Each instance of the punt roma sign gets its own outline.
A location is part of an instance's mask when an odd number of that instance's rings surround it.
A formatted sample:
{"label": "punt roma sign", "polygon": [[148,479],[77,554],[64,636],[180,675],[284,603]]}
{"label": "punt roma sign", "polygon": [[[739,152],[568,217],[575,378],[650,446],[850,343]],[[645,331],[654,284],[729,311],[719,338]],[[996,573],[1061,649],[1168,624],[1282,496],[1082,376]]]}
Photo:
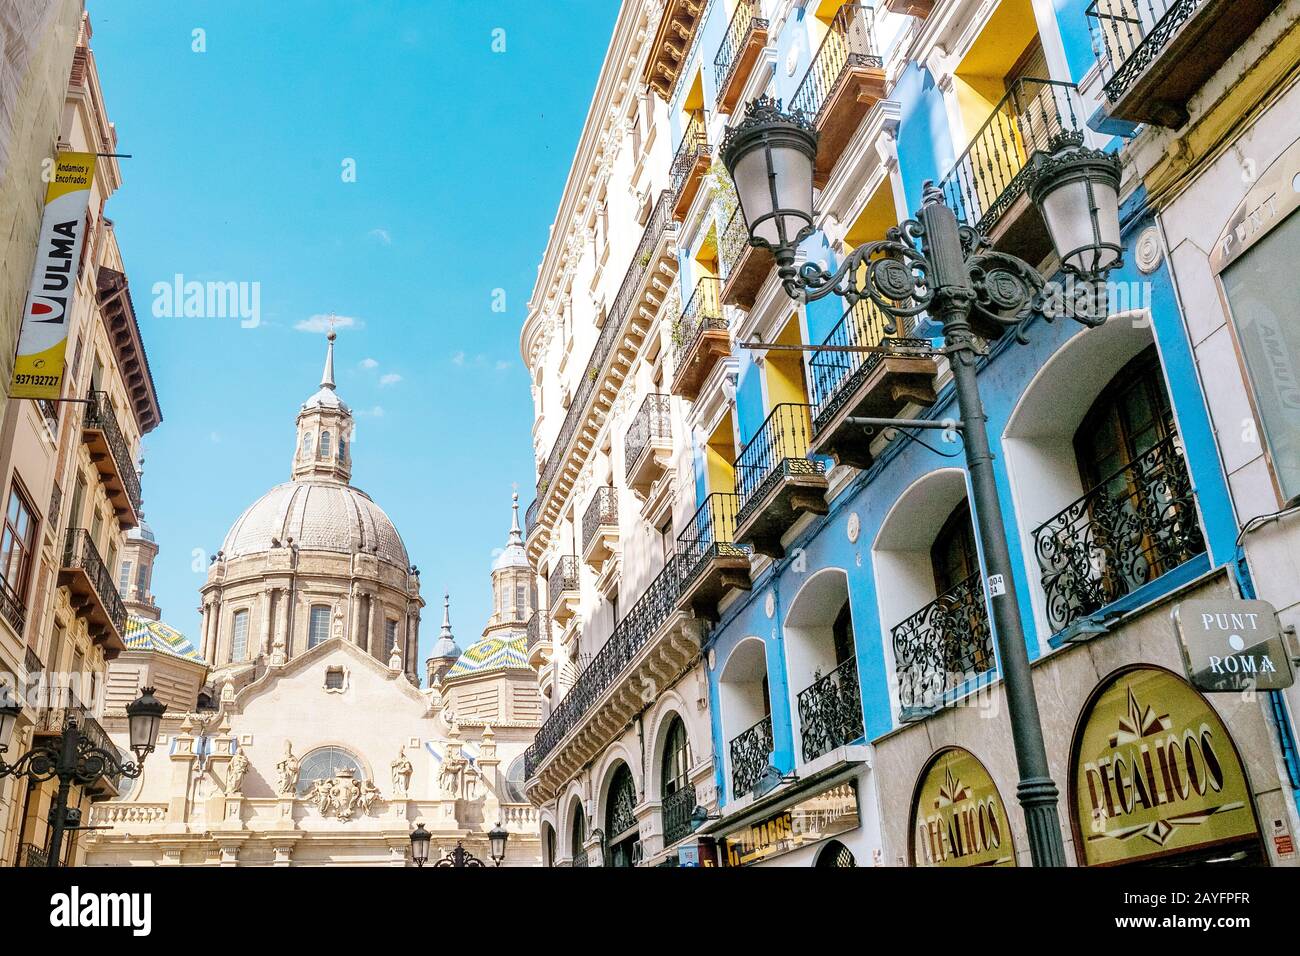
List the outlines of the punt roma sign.
{"label": "punt roma sign", "polygon": [[1077,842],[1085,865],[1108,865],[1165,856],[1258,837],[1258,829],[1240,757],[1220,718],[1204,697],[1175,674],[1158,668],[1140,667],[1119,672],[1098,688],[1076,731],[1071,781]]}

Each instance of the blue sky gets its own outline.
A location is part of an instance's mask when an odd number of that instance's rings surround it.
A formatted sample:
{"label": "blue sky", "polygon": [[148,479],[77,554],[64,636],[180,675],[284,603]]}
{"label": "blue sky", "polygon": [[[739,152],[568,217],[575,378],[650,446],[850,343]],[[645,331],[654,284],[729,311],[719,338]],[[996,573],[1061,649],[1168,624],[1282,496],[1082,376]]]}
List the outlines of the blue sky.
{"label": "blue sky", "polygon": [[[616,14],[617,0],[360,2],[356,0],[130,0],[89,0],[95,54],[110,116],[117,128],[125,184],[105,210],[114,219],[165,420],[145,441],[144,508],[162,546],[153,585],[166,620],[198,638],[197,589],[230,524],[249,503],[289,475],[297,408],[318,386],[325,338],[294,328],[309,317],[333,313],[356,321],[339,329],[338,392],[358,414],[352,479],[385,509],[401,531],[424,585],[421,661],[438,632],[443,587],[452,590],[453,622],[462,646],[477,637],[490,609],[488,567],[507,534],[512,483],[518,482],[522,507],[532,500],[531,401],[517,342],[528,298]],[[238,318],[156,318],[152,288],[179,273],[187,280],[260,283],[260,326],[245,329]],[[194,52],[194,30],[202,30],[207,52]],[[504,290],[506,311],[492,310],[497,289]],[[348,160],[355,162],[355,182],[344,182]]]}

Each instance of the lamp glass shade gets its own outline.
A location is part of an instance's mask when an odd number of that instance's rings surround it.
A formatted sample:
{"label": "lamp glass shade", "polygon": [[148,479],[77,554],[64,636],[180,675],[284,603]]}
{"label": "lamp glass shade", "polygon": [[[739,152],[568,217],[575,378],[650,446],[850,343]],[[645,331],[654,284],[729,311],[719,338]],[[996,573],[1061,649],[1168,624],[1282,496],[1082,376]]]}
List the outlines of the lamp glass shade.
{"label": "lamp glass shade", "polygon": [[813,158],[783,137],[769,136],[737,159],[733,177],[744,218],[752,239],[773,248],[795,244],[799,235],[810,225],[813,196]]}
{"label": "lamp glass shade", "polygon": [[509,833],[499,823],[489,832],[490,854],[492,859],[499,862],[505,858],[507,844]]}
{"label": "lamp glass shade", "polygon": [[1057,254],[1065,269],[1090,279],[1101,280],[1122,261],[1118,195],[1120,183],[1120,161],[1104,152],[1084,148],[1080,137],[1069,141],[1039,162],[1032,188],[1032,198],[1040,210]]}
{"label": "lamp glass shade", "polygon": [[131,749],[141,761],[153,750],[156,744],[163,714],[167,707],[155,698],[152,687],[144,687],[140,697],[127,706],[128,726]]}
{"label": "lamp glass shade", "polygon": [[[0,752],[7,751],[12,741],[18,718],[21,712],[21,705],[6,701],[0,704]],[[9,693],[7,689],[0,696],[0,701]]]}
{"label": "lamp glass shade", "polygon": [[410,837],[412,856],[413,861],[422,866],[428,859],[432,835],[425,828],[423,824],[417,824],[416,828],[411,832]]}

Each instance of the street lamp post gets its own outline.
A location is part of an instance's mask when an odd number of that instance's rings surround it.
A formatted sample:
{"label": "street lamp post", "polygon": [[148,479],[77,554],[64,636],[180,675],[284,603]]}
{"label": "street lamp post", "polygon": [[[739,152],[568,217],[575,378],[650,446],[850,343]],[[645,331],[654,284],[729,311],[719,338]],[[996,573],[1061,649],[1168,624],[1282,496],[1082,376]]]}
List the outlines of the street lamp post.
{"label": "street lamp post", "polygon": [[[945,353],[950,361],[987,580],[987,597],[996,634],[1020,778],[1017,794],[1026,822],[1033,865],[1064,866],[1065,858],[1057,807],[1058,789],[1050,775],[993,468],[985,415],[977,383],[977,360],[984,351],[978,337],[995,337],[1012,328],[1022,338],[1020,323],[1034,314],[1055,318],[1047,305],[1056,296],[1033,266],[1019,258],[991,250],[988,241],[974,229],[959,222],[938,188],[927,182],[918,217],[888,231],[885,239],[858,248],[832,273],[815,263],[796,264],[798,245],[813,232],[812,177],[818,136],[801,114],[783,114],[777,101],[762,97],[751,104],[742,122],[728,131],[722,147],[723,160],[734,181],[752,245],[772,250],[786,294],[798,301],[813,301],[834,293],[852,304],[869,297],[891,321],[927,313],[942,324]],[[1119,160],[1084,146],[1081,133],[1063,133],[1053,141],[1050,151],[1032,156],[1030,196],[1041,211],[1065,273],[1079,288],[1066,298],[1082,307],[1067,314],[1089,327],[1105,321],[1105,277],[1123,261],[1118,212]],[[888,352],[887,343],[855,349]]]}
{"label": "street lamp post", "polygon": [[[153,696],[153,688],[145,687],[140,697],[127,706],[130,746],[138,761],[122,763],[119,755],[95,746],[91,740],[82,735],[77,716],[71,713],[67,715],[61,735],[56,742],[33,748],[10,765],[0,758],[0,777],[13,776],[40,782],[57,778],[59,783],[54,802],[49,814],[50,833],[47,866],[58,866],[65,830],[78,826],[69,824],[68,796],[73,783],[85,787],[106,776],[121,776],[131,779],[138,778],[142,772],[144,759],[154,750],[162,717],[167,708]],[[0,754],[7,752],[22,707],[16,701],[0,705]]]}
{"label": "street lamp post", "polygon": [[[485,867],[485,863],[463,847],[459,840],[456,847],[447,855],[435,861],[432,865],[439,868],[480,868]],[[432,835],[425,827],[423,823],[418,823],[410,835],[412,858],[418,868],[422,868],[428,862]],[[488,834],[490,855],[494,867],[499,867],[505,856],[509,833],[498,823]]]}

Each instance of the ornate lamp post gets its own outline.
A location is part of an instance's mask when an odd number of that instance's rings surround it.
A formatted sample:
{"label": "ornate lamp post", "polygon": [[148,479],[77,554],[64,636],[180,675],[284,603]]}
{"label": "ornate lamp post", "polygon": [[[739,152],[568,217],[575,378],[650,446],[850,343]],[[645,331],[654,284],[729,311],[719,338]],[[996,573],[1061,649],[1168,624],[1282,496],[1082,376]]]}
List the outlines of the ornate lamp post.
{"label": "ornate lamp post", "polygon": [[509,834],[502,826],[500,822],[488,833],[490,848],[490,855],[495,867],[499,867],[505,858]]}
{"label": "ornate lamp post", "polygon": [[[48,850],[48,866],[58,866],[65,829],[77,826],[69,823],[68,797],[72,785],[88,786],[105,776],[122,776],[133,780],[141,775],[145,758],[154,750],[162,717],[167,708],[153,696],[153,688],[145,687],[140,697],[127,706],[130,746],[138,761],[123,763],[118,755],[97,747],[80,733],[77,715],[69,713],[58,741],[35,747],[9,765],[0,758],[0,777],[10,776],[23,777],[39,782],[57,778],[60,784],[49,817],[51,832]],[[0,753],[7,752],[21,707],[17,702],[0,705]]]}
{"label": "ornate lamp post", "polygon": [[[1054,319],[1045,280],[1027,261],[991,249],[986,238],[958,220],[935,185],[926,182],[923,206],[916,218],[888,231],[885,239],[854,250],[832,274],[814,262],[796,266],[797,246],[813,232],[812,175],[818,136],[802,115],[782,113],[779,102],[763,97],[751,104],[743,120],[726,134],[721,153],[735,184],[752,245],[772,251],[785,292],[796,301],[813,301],[834,293],[851,304],[868,297],[892,320],[927,313],[941,323],[953,375],[964,446],[988,581],[988,600],[996,634],[1020,777],[1018,795],[1026,820],[1032,859],[1035,866],[1062,866],[1065,860],[1057,807],[1058,790],[1050,775],[1025,643],[975,367],[983,348],[976,336],[994,337],[1012,328],[1023,341],[1020,323],[1035,314]],[[1083,292],[1069,297],[1084,307],[1068,314],[1090,327],[1103,323],[1106,315],[1104,288],[1107,274],[1122,263],[1118,209],[1120,165],[1116,158],[1085,147],[1081,133],[1064,133],[1052,141],[1050,153],[1034,154],[1030,194],[1043,216],[1064,270]],[[937,427],[937,422],[854,419],[862,425]],[[886,345],[839,347],[859,351],[886,351]]]}
{"label": "ornate lamp post", "polygon": [[[432,834],[428,832],[423,823],[418,823],[410,835],[412,858],[418,868],[422,868],[428,862]],[[446,856],[435,861],[432,865],[436,867],[460,867],[483,868],[486,864],[464,848],[463,844],[458,841],[456,847]],[[509,833],[498,823],[488,834],[490,853],[494,866],[499,867],[505,856]]]}

